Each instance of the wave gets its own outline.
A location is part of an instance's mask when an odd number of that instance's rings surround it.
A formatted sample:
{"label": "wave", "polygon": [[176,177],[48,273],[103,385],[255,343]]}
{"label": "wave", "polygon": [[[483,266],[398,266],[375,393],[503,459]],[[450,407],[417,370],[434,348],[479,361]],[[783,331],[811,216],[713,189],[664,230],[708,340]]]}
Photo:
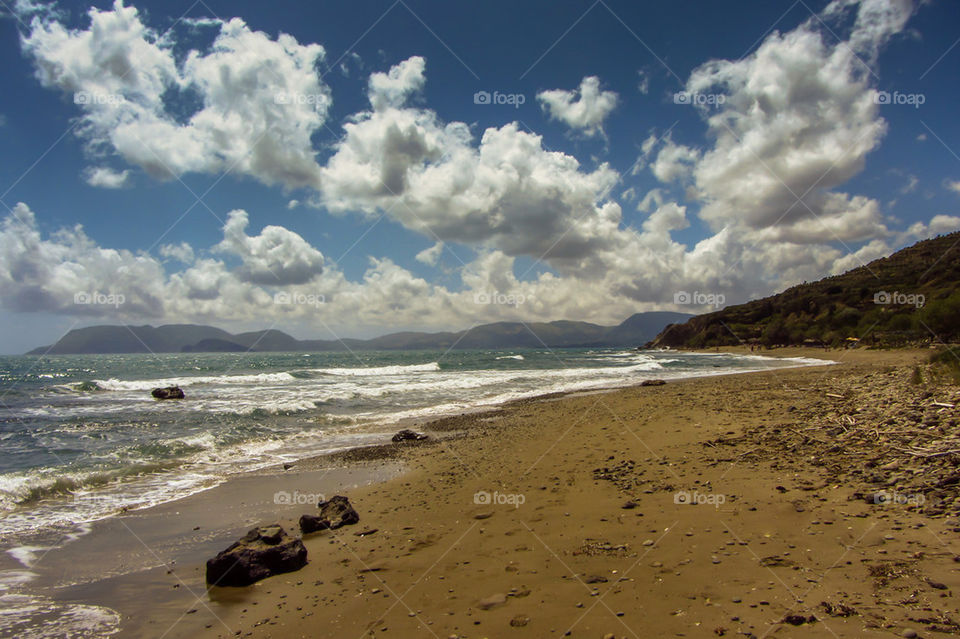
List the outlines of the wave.
{"label": "wave", "polygon": [[361,377],[370,376],[379,376],[398,375],[410,373],[431,372],[436,372],[440,371],[440,366],[438,362],[431,362],[426,364],[406,365],[395,365],[375,367],[347,368],[333,368],[311,369],[311,372],[327,375],[350,376],[357,376]]}
{"label": "wave", "polygon": [[518,355],[509,355],[499,356],[494,359],[498,360],[509,359],[519,360],[521,361],[525,359],[523,355],[516,354]]}
{"label": "wave", "polygon": [[296,378],[288,372],[249,374],[210,376],[194,376],[144,380],[120,380],[113,378],[106,380],[94,380],[94,384],[104,390],[119,391],[130,391],[149,390],[160,387],[173,386],[188,386],[204,384],[247,384],[279,383],[292,381]]}

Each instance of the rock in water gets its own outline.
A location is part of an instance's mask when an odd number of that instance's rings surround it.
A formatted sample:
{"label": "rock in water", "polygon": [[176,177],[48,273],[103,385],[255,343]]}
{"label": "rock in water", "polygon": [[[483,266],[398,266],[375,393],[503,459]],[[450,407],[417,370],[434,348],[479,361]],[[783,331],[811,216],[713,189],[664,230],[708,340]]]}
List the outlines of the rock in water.
{"label": "rock in water", "polygon": [[206,581],[210,584],[220,586],[246,586],[273,575],[298,570],[307,564],[307,551],[300,539],[291,538],[280,525],[270,525],[251,529],[246,535],[213,558],[208,560],[206,566]]}
{"label": "rock in water", "polygon": [[347,497],[336,495],[328,501],[317,503],[320,510],[320,518],[327,521],[329,529],[336,529],[345,525],[350,525],[358,523],[360,519],[358,514],[349,501]]}
{"label": "rock in water", "polygon": [[396,433],[392,438],[392,442],[415,441],[420,441],[428,439],[430,437],[425,434],[416,432],[409,429],[405,429]]}
{"label": "rock in water", "polygon": [[182,389],[177,386],[169,386],[171,387],[153,389],[151,394],[154,398],[163,400],[168,399],[184,399],[185,395]]}

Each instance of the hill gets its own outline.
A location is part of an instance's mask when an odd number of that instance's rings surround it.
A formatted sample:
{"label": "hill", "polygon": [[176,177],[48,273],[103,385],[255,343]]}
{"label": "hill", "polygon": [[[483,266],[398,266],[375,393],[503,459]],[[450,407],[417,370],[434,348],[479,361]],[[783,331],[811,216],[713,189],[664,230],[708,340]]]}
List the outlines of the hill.
{"label": "hill", "polygon": [[461,349],[599,347],[634,347],[650,340],[667,324],[688,319],[690,314],[666,312],[637,313],[617,326],[609,327],[586,322],[558,321],[543,323],[501,322],[476,326],[464,331],[431,333],[421,332],[399,332],[367,340],[347,338],[340,340],[299,340],[278,330],[253,331],[234,335],[214,327],[194,325],[136,326],[97,326],[72,330],[52,346],[33,349],[29,354],[161,353],[178,352],[228,352],[247,351],[270,352],[369,350],[400,350]]}
{"label": "hill", "polygon": [[857,341],[872,346],[896,346],[960,340],[960,231],[921,242],[843,274],[796,286],[775,295],[691,318],[686,323],[667,326],[648,346],[697,348],[748,343],[759,343],[768,346],[820,343],[831,345]]}

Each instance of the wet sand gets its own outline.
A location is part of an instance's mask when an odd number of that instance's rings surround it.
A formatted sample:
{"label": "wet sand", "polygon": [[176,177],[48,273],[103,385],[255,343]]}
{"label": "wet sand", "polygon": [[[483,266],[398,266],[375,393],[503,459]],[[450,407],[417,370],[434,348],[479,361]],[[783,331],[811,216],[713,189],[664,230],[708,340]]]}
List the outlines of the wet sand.
{"label": "wet sand", "polygon": [[[844,401],[855,403],[859,389],[869,389],[872,375],[906,372],[927,353],[785,349],[766,354],[837,359],[839,365],[673,381],[663,385],[522,401],[495,410],[420,425],[439,440],[426,445],[388,446],[295,466],[253,491],[257,481],[245,477],[194,497],[197,517],[280,524],[295,533],[298,515],[317,511],[312,505],[274,506],[267,497],[271,490],[305,494],[342,469],[406,468],[404,475],[379,483],[340,481],[337,491],[348,496],[362,518],[359,524],[306,536],[310,563],[300,571],[273,577],[247,588],[204,588],[203,559],[238,537],[242,527],[193,544],[189,517],[180,519],[192,551],[186,560],[118,581],[112,590],[102,582],[71,594],[82,600],[99,599],[126,614],[122,636],[207,637],[485,637],[822,636],[855,637],[938,636],[959,631],[960,609],[951,594],[960,584],[956,516],[931,514],[904,502],[877,506],[858,497],[844,470],[863,464],[866,453],[835,450],[827,462],[801,446],[791,450],[758,444],[772,430],[828,426],[837,401],[828,395],[842,386]],[[932,390],[925,403],[957,388]],[[919,398],[927,389],[910,388]]]}

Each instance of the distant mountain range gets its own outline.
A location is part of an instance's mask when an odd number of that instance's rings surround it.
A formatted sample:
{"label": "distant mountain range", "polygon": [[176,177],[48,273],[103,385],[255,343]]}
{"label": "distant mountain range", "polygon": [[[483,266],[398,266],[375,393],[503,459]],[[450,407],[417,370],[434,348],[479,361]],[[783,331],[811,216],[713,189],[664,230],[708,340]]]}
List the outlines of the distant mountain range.
{"label": "distant mountain range", "polygon": [[96,326],[72,330],[53,345],[32,350],[28,354],[165,353],[188,352],[275,352],[368,350],[497,349],[503,348],[636,347],[654,338],[666,325],[687,320],[691,314],[670,312],[649,312],[635,314],[617,326],[603,326],[586,322],[558,321],[543,323],[500,322],[477,326],[465,331],[432,333],[418,332],[399,332],[371,339],[313,340],[299,340],[278,330],[267,330],[233,334],[211,326],[184,324],[158,326]]}
{"label": "distant mountain range", "polygon": [[647,346],[700,348],[756,342],[768,346],[819,343],[837,345],[854,341],[877,346],[897,346],[960,339],[960,231],[916,243],[893,254],[842,274],[793,287],[779,294],[694,317],[684,323],[669,326]]}

